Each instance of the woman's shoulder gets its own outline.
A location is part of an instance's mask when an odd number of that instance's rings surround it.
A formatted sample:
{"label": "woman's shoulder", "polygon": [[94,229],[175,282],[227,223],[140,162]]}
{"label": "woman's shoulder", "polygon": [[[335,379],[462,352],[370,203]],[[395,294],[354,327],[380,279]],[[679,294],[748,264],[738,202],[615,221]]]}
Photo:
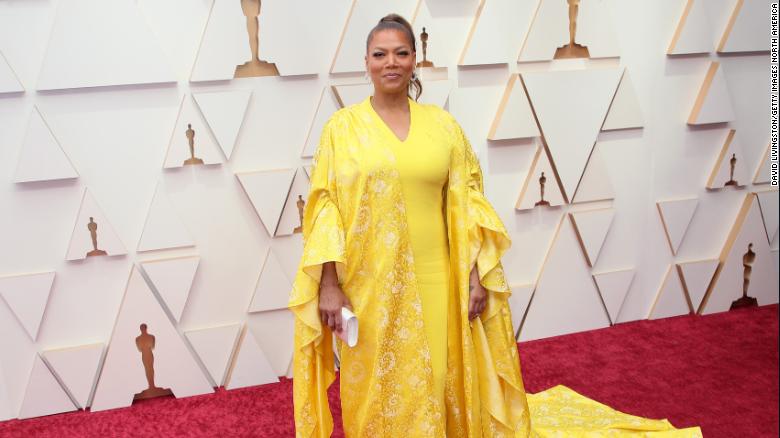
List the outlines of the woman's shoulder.
{"label": "woman's shoulder", "polygon": [[443,108],[435,104],[427,103],[415,103],[425,115],[433,119],[437,122],[453,126],[459,126],[454,116]]}

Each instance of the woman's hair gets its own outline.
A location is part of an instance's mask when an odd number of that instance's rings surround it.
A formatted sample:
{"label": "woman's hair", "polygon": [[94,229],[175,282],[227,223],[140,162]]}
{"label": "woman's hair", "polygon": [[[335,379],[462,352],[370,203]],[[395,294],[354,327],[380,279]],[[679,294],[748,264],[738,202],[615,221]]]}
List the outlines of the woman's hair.
{"label": "woman's hair", "polygon": [[[398,30],[404,33],[408,39],[413,51],[416,52],[416,41],[413,29],[409,22],[401,16],[397,14],[389,14],[380,19],[378,23],[372,28],[367,37],[366,44],[366,49],[367,51],[371,40],[376,32],[389,29]],[[409,84],[410,92],[412,88],[414,88],[415,94],[415,100],[418,100],[423,90],[420,79],[414,73]]]}

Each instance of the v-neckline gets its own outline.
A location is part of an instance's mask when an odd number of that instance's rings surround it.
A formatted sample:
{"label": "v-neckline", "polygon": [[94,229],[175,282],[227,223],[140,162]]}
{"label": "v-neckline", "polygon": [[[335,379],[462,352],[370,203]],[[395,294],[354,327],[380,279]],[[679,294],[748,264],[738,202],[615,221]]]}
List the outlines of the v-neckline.
{"label": "v-neckline", "polygon": [[366,103],[370,110],[373,115],[377,118],[380,123],[384,128],[398,143],[403,144],[407,143],[411,137],[413,132],[414,122],[414,102],[410,99],[408,99],[409,105],[409,124],[406,137],[402,140],[398,136],[389,126],[385,121],[378,113],[374,108],[371,102],[373,96],[369,96],[366,100]]}

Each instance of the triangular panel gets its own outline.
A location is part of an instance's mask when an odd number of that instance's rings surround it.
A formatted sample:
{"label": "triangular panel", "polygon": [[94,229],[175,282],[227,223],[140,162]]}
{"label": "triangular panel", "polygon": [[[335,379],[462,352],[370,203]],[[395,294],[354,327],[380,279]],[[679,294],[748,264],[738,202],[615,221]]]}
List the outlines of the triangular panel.
{"label": "triangular panel", "polygon": [[237,173],[236,175],[265,228],[272,237],[276,231],[295,173],[295,169],[283,169],[281,170],[260,171],[241,173]]}
{"label": "triangular panel", "polygon": [[636,92],[628,70],[626,69],[619,84],[602,128],[603,131],[625,129],[640,128],[644,126],[644,122],[642,112]]}
{"label": "triangular panel", "polygon": [[611,324],[591,275],[590,269],[582,255],[574,228],[564,223],[561,227],[557,238],[551,250],[529,307],[525,321],[520,331],[520,341],[542,338],[607,327]]}
{"label": "triangular panel", "polygon": [[191,287],[201,259],[197,256],[192,256],[142,262],[142,266],[166,306],[176,321],[179,322],[188,298]]}
{"label": "triangular panel", "polygon": [[55,272],[40,273],[5,277],[0,277],[0,295],[33,341],[36,341],[43,315],[48,301],[55,276]]}
{"label": "triangular panel", "polygon": [[482,0],[480,4],[471,26],[468,36],[459,60],[459,65],[477,65],[500,64],[514,62],[519,53],[538,5],[538,0],[520,2],[512,0]]}
{"label": "triangular panel", "polygon": [[244,15],[239,1],[214,0],[212,6],[208,21],[201,40],[200,45],[190,78],[191,81],[204,81],[229,80],[234,78],[236,67],[246,61],[252,56],[249,47],[247,28],[247,19]]}
{"label": "triangular panel", "polygon": [[508,301],[510,308],[514,333],[517,335],[520,329],[520,326],[525,315],[532,296],[534,291],[534,285],[530,284],[529,285],[515,286],[511,287],[512,293]]}
{"label": "triangular panel", "polygon": [[617,317],[634,278],[635,274],[635,269],[623,270],[593,274],[593,277],[611,320],[613,324],[617,321]]}
{"label": "triangular panel", "polygon": [[652,308],[650,312],[649,319],[658,319],[687,314],[691,312],[680,280],[676,269],[671,266],[667,270],[662,284],[659,290]]}
{"label": "triangular panel", "polygon": [[[557,49],[568,45],[570,41],[569,24],[569,18],[572,5],[568,2],[544,0],[540,2],[518,60],[520,62],[545,61],[552,60],[556,55]],[[576,26],[575,43],[587,47],[589,57],[594,58],[617,57],[621,55],[612,24],[609,11],[605,2],[586,1],[577,3],[576,10]]]}
{"label": "triangular panel", "polygon": [[339,103],[330,87],[324,87],[321,94],[314,117],[310,126],[301,156],[306,158],[314,156],[316,150],[319,145],[321,134],[324,126],[330,118],[339,108]]}
{"label": "triangular panel", "polygon": [[525,84],[555,166],[560,177],[566,197],[571,199],[579,182],[600,130],[620,78],[621,70],[614,68],[601,69],[530,72],[521,74]]}
{"label": "triangular panel", "polygon": [[279,376],[285,375],[293,355],[294,335],[295,317],[290,310],[280,310],[251,314],[249,318],[249,328],[255,336],[255,340],[266,356],[275,374]]}
{"label": "triangular panel", "polygon": [[526,93],[522,83],[519,79],[519,75],[513,74],[510,77],[500,103],[488,135],[488,140],[501,140],[517,138],[526,138],[539,136],[539,132],[537,124]]}
{"label": "triangular panel", "polygon": [[768,3],[760,0],[737,0],[733,11],[720,40],[717,50],[720,53],[749,52],[770,51],[770,39],[768,35]]}
{"label": "triangular panel", "polygon": [[222,386],[224,383],[231,355],[236,346],[241,327],[240,323],[216,327],[200,329],[185,332],[185,335],[205,366],[217,386]]}
{"label": "triangular panel", "polygon": [[717,156],[716,160],[706,183],[706,187],[711,189],[732,186],[743,186],[749,183],[749,176],[744,162],[745,156],[742,151],[739,140],[734,138],[736,131],[732,129],[728,131],[726,138]]}
{"label": "triangular panel", "polygon": [[774,240],[778,233],[778,225],[780,221],[780,218],[778,217],[780,204],[780,193],[776,189],[771,191],[761,192],[757,193],[757,196],[768,241],[770,243]]}
{"label": "triangular panel", "polygon": [[278,377],[272,368],[265,354],[257,343],[250,329],[245,326],[234,357],[233,363],[225,384],[225,389],[232,389],[278,382]]}
{"label": "triangular panel", "polygon": [[771,179],[771,168],[772,162],[770,158],[770,148],[771,144],[767,144],[764,154],[758,166],[754,175],[753,184],[761,184],[770,183]]}
{"label": "triangular panel", "polygon": [[[744,296],[755,299],[758,305],[778,303],[778,285],[777,268],[773,264],[774,260],[767,240],[758,203],[754,194],[747,194],[719,257],[720,264],[715,273],[699,312],[705,314],[725,311]],[[746,276],[749,281],[745,282]]]}
{"label": "triangular panel", "polygon": [[688,119],[687,123],[691,125],[698,125],[733,121],[735,117],[728,88],[727,83],[719,62],[712,62],[705,76]]}
{"label": "triangular panel", "polygon": [[706,9],[705,0],[687,0],[684,6],[683,12],[669,46],[666,54],[675,55],[705,53],[710,52],[713,48],[712,38],[710,32]]}
{"label": "triangular panel", "polygon": [[662,201],[657,202],[656,204],[672,254],[676,254],[692,219],[698,205],[698,198]]}
{"label": "triangular panel", "polygon": [[537,206],[557,206],[565,203],[557,176],[549,161],[547,154],[542,146],[538,146],[533,161],[517,200],[515,208],[518,210],[524,210],[531,209]]}
{"label": "triangular panel", "polygon": [[104,344],[93,344],[75,347],[43,351],[43,358],[57,377],[63,384],[73,400],[82,408],[86,408],[97,378],[98,369],[104,350]]}
{"label": "triangular panel", "polygon": [[366,0],[354,0],[346,23],[329,73],[361,72],[365,70],[365,64],[364,57],[366,49],[366,36],[381,18],[391,13],[395,13],[405,17],[412,17],[419,0],[399,0],[389,3]]}
{"label": "triangular panel", "polygon": [[[138,269],[134,268],[130,276],[124,298],[117,317],[91,408],[93,412],[122,407],[130,405],[135,397],[145,397],[156,393],[163,389],[169,389],[178,398],[214,392],[212,388],[178,331],[155,298]],[[149,382],[149,373],[152,369],[153,379]]]}
{"label": "triangular panel", "polygon": [[126,250],[89,190],[85,189],[80,208],[74,226],[73,232],[66,256],[66,260],[77,260],[92,256],[100,256],[104,255],[113,256],[126,254]]}
{"label": "triangular panel", "polygon": [[597,260],[613,220],[614,216],[614,209],[610,208],[591,210],[586,211],[570,212],[569,216],[573,224],[587,261],[590,266],[595,266]]}
{"label": "triangular panel", "polygon": [[712,278],[719,263],[718,259],[707,260],[677,263],[677,269],[681,279],[683,287],[691,301],[692,308],[695,312],[699,308]]}
{"label": "triangular panel", "polygon": [[24,88],[16,75],[8,63],[1,51],[0,52],[0,93],[12,93],[23,92]]}
{"label": "triangular panel", "polygon": [[24,396],[18,418],[23,419],[38,417],[72,411],[77,409],[62,387],[57,381],[41,358],[36,353],[34,364],[32,370]]}
{"label": "triangular panel", "polygon": [[169,199],[158,183],[146,220],[137,250],[144,251],[194,246],[195,243],[183,222],[175,210]]}
{"label": "triangular panel", "polygon": [[615,193],[611,178],[599,142],[594,147],[576,192],[574,196],[573,203],[578,203],[609,200],[615,198]]}
{"label": "triangular panel", "polygon": [[453,87],[453,82],[450,80],[422,80],[423,92],[418,102],[422,104],[431,104],[443,108],[446,106],[450,92]]}
{"label": "triangular panel", "polygon": [[218,164],[223,162],[223,157],[209,127],[191,97],[184,95],[182,101],[177,119],[169,143],[163,168],[175,168],[189,165]]}
{"label": "triangular panel", "polygon": [[14,182],[20,183],[25,182],[78,178],[79,175],[66,155],[36,106],[31,115],[29,123],[14,176]]}
{"label": "triangular panel", "polygon": [[341,108],[344,108],[361,102],[368,97],[372,95],[373,91],[371,84],[365,83],[357,83],[359,84],[336,85],[332,86],[332,90]]}
{"label": "triangular panel", "polygon": [[[176,77],[169,65],[168,60],[134,0],[117,0],[109,2],[101,0],[67,0],[58,3],[56,18],[49,37],[49,42],[38,78],[38,89],[43,90],[153,83],[176,82]],[[74,59],[74,54],[78,54],[78,60]]]}
{"label": "triangular panel", "polygon": [[285,273],[273,251],[270,249],[267,256],[257,283],[253,298],[249,308],[249,312],[257,312],[282,309],[286,308],[292,286],[291,282]]}
{"label": "triangular panel", "polygon": [[293,234],[302,232],[302,223],[305,204],[310,188],[310,184],[309,179],[305,172],[302,168],[298,168],[294,178],[276,231],[275,236],[280,236]]}
{"label": "triangular panel", "polygon": [[245,114],[252,94],[252,90],[237,90],[221,92],[197,93],[192,94],[195,100],[224,154],[229,160],[231,156],[243,123]]}

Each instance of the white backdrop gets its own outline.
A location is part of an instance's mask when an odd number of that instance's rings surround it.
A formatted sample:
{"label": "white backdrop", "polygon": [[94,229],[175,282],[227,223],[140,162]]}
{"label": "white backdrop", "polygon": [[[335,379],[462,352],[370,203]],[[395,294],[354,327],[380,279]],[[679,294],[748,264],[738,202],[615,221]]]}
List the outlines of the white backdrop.
{"label": "white backdrop", "polygon": [[[43,415],[89,406],[94,392],[109,391],[113,378],[144,382],[141,358],[133,348],[138,323],[159,320],[159,310],[125,306],[129,275],[136,265],[156,299],[164,311],[175,330],[160,329],[156,349],[175,344],[193,373],[191,387],[202,381],[232,387],[263,383],[288,373],[292,350],[292,317],[281,307],[302,250],[300,234],[289,234],[297,219],[296,195],[306,188],[307,141],[336,107],[330,86],[365,83],[362,61],[366,28],[392,9],[379,0],[264,0],[260,16],[260,58],[275,64],[283,76],[231,79],[235,66],[251,58],[238,0],[34,0],[0,2],[0,295],[0,420],[28,413]],[[521,340],[546,337],[641,319],[726,310],[709,303],[729,302],[741,295],[743,242],[752,241],[756,255],[749,294],[764,304],[778,302],[777,192],[753,196],[774,188],[753,182],[769,140],[768,0],[692,0],[678,44],[704,40],[703,53],[666,55],[689,0],[582,0],[580,41],[589,46],[593,60],[552,60],[554,48],[567,41],[566,9],[546,0],[519,7],[511,0],[416,0],[397,3],[398,10],[429,33],[428,57],[437,68],[422,72],[432,101],[443,101],[465,129],[483,165],[487,195],[509,229],[514,243],[504,262],[513,290],[513,315]],[[525,183],[528,197],[538,194],[538,173],[547,159],[546,146],[564,178],[582,179],[612,192],[594,201],[517,210]],[[628,96],[610,109],[610,117],[641,120],[621,130],[599,130],[604,113],[593,126],[584,126],[596,99],[611,101],[616,87],[587,81],[608,70],[623,78],[618,92]],[[86,222],[77,221],[86,189],[97,205],[99,242],[111,246],[108,256],[66,261],[71,241],[92,248]],[[742,174],[739,188],[705,188],[731,128]],[[708,111],[733,117],[702,125],[686,123],[712,61],[720,63],[704,104]],[[163,168],[170,150],[186,157],[186,123],[194,124],[197,155],[216,157],[216,165]],[[533,107],[545,137],[487,139],[495,121],[533,127]],[[738,46],[736,54],[715,51],[737,4],[742,5],[728,39]],[[696,209],[671,208],[662,222],[657,202],[685,200]],[[583,83],[554,102],[567,74]],[[77,371],[61,369],[52,350],[83,366]],[[503,100],[509,79],[518,72],[524,78],[511,88],[520,94]],[[683,237],[673,254],[663,223]],[[34,281],[27,274],[55,272],[53,283]],[[561,146],[567,131],[593,134],[574,137],[581,143]],[[177,365],[159,353],[158,375]],[[72,403],[48,396],[64,389]],[[133,393],[112,396],[127,401],[102,408],[127,405]],[[548,190],[554,190],[556,175],[547,171]],[[16,182],[21,171],[38,181]],[[707,268],[688,272],[688,261]],[[339,98],[347,99],[349,87],[339,87]],[[102,344],[101,360],[96,357],[94,344]],[[682,283],[675,265],[684,263]],[[544,121],[565,118],[567,126]],[[33,368],[39,354],[46,366]],[[178,263],[185,255],[197,263]],[[154,260],[155,274],[144,268]]]}

